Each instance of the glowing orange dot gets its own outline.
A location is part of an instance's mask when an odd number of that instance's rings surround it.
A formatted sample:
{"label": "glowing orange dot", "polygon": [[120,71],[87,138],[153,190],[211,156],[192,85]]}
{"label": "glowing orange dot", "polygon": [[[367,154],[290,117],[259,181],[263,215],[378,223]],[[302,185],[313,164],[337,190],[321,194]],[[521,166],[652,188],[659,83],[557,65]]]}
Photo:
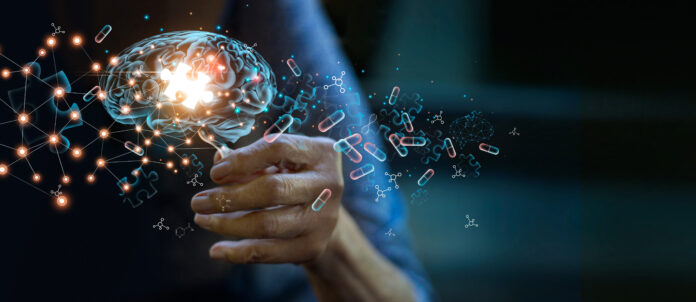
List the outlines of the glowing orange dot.
{"label": "glowing orange dot", "polygon": [[60,140],[58,136],[59,135],[53,134],[49,136],[49,142],[50,144],[54,144],[54,145],[58,143]]}
{"label": "glowing orange dot", "polygon": [[174,146],[170,146],[172,145],[168,146],[167,150],[171,153],[172,152],[174,152]]}
{"label": "glowing orange dot", "polygon": [[127,184],[123,184],[122,186],[122,190],[125,191],[129,191],[130,189],[130,185],[126,183]]}
{"label": "glowing orange dot", "polygon": [[114,57],[116,56],[112,57],[111,58],[109,61],[111,65],[116,65],[120,62],[119,61],[118,57]]}
{"label": "glowing orange dot", "polygon": [[46,44],[50,47],[52,47],[56,45],[57,44],[57,40],[53,37],[49,37],[46,41]]}
{"label": "glowing orange dot", "polygon": [[162,133],[161,132],[160,130],[154,130],[154,136],[158,136]]}
{"label": "glowing orange dot", "polygon": [[38,181],[39,183],[41,179],[41,175],[37,173],[34,173],[32,177],[32,179],[33,181],[38,183]]}
{"label": "glowing orange dot", "polygon": [[79,119],[80,115],[78,111],[73,110],[70,114],[70,118],[73,120],[75,120]]}
{"label": "glowing orange dot", "polygon": [[215,56],[213,55],[208,55],[206,58],[208,62],[212,62],[215,58]]}
{"label": "glowing orange dot", "polygon": [[24,125],[28,123],[30,119],[28,114],[24,113],[20,113],[22,114],[19,114],[18,119],[19,124]]}
{"label": "glowing orange dot", "polygon": [[63,88],[59,87],[54,90],[54,94],[56,97],[60,97],[64,96],[65,92],[65,90]]}
{"label": "glowing orange dot", "polygon": [[21,157],[25,157],[27,156],[29,151],[28,150],[26,147],[22,146],[19,146],[16,151],[18,156]]}
{"label": "glowing orange dot", "polygon": [[55,201],[57,206],[63,208],[67,206],[68,204],[68,200],[66,196],[61,195],[57,197]]}
{"label": "glowing orange dot", "polygon": [[148,146],[151,144],[151,140],[149,139],[145,139],[144,142],[145,145]]}
{"label": "glowing orange dot", "polygon": [[193,142],[192,141],[190,138],[186,138],[185,141],[186,144],[189,145]]}
{"label": "glowing orange dot", "polygon": [[156,108],[161,109],[162,107],[162,103],[161,102],[157,102],[156,104]]}
{"label": "glowing orange dot", "polygon": [[129,78],[128,83],[130,86],[134,86],[135,84],[135,79],[130,79]]}
{"label": "glowing orange dot", "polygon": [[142,130],[142,126],[140,125],[136,125],[135,130],[137,132],[141,132]]}
{"label": "glowing orange dot", "polygon": [[189,163],[189,159],[187,158],[183,158],[182,161],[182,165],[188,165]]}
{"label": "glowing orange dot", "polygon": [[82,43],[82,38],[80,36],[76,35],[72,37],[72,43],[77,46],[81,45]]}
{"label": "glowing orange dot", "polygon": [[173,162],[169,161],[166,163],[167,168],[171,168],[170,169],[174,167],[174,166]]}
{"label": "glowing orange dot", "polygon": [[68,175],[64,175],[61,180],[63,184],[67,184],[70,183],[70,177]]}
{"label": "glowing orange dot", "polygon": [[149,162],[149,158],[145,157],[142,158],[142,163],[145,164],[147,164]]}
{"label": "glowing orange dot", "polygon": [[142,98],[140,94],[141,93],[135,93],[134,98],[136,101],[142,100],[140,99]]}
{"label": "glowing orange dot", "polygon": [[9,167],[5,164],[0,164],[0,175],[4,176],[5,175],[9,172]]}
{"label": "glowing orange dot", "polygon": [[22,68],[22,72],[26,75],[28,75],[32,72],[31,71],[30,67],[26,66]]}
{"label": "glowing orange dot", "polygon": [[92,64],[92,70],[96,72],[100,70],[101,68],[100,64],[95,62],[95,63]]}
{"label": "glowing orange dot", "polygon": [[73,157],[77,158],[81,157],[82,153],[82,150],[79,148],[73,148],[72,153]]}
{"label": "glowing orange dot", "polygon": [[45,56],[47,52],[46,51],[46,50],[42,48],[38,50],[38,55],[41,57]]}
{"label": "glowing orange dot", "polygon": [[94,182],[96,179],[95,175],[93,174],[88,174],[86,178],[86,181],[89,183],[94,183]]}
{"label": "glowing orange dot", "polygon": [[109,133],[107,129],[101,129],[99,133],[100,137],[103,138],[107,138],[109,135]]}
{"label": "glowing orange dot", "polygon": [[100,91],[97,96],[99,96],[97,97],[101,100],[104,100],[106,97],[106,93],[101,91]]}
{"label": "glowing orange dot", "polygon": [[96,163],[99,168],[100,166],[100,168],[105,166],[106,164],[106,160],[102,158],[98,158]]}
{"label": "glowing orange dot", "polygon": [[11,73],[9,69],[3,69],[1,73],[2,78],[6,79],[10,77]]}
{"label": "glowing orange dot", "polygon": [[121,108],[121,113],[124,114],[129,114],[131,111],[131,107],[127,105],[123,105]]}

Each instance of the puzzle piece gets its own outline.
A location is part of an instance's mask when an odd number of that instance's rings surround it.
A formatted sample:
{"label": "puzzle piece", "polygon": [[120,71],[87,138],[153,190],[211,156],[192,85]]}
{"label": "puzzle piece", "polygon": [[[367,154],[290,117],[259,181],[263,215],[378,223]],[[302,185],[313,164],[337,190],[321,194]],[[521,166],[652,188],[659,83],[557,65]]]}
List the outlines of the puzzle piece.
{"label": "puzzle piece", "polygon": [[435,130],[434,132],[425,134],[428,138],[429,143],[425,145],[426,152],[421,158],[421,162],[426,165],[432,162],[437,162],[441,157],[441,152],[445,149],[444,142],[442,138],[443,133],[439,130]]}
{"label": "puzzle piece", "polygon": [[141,166],[130,173],[136,178],[133,182],[129,182],[127,176],[122,178],[116,183],[120,190],[119,196],[124,196],[123,203],[127,202],[134,208],[136,208],[143,204],[145,199],[150,199],[159,192],[153,184],[160,178],[156,171],[145,172]]}
{"label": "puzzle piece", "polygon": [[201,176],[203,175],[203,171],[204,165],[199,159],[196,154],[193,154],[189,155],[185,153],[181,155],[184,158],[188,158],[189,160],[189,164],[187,165],[181,165],[181,168],[185,175],[189,178],[193,177],[195,175]]}
{"label": "puzzle piece", "polygon": [[463,170],[458,173],[465,175],[465,177],[476,177],[480,176],[480,171],[481,165],[475,158],[473,154],[465,155],[461,154],[457,157],[458,159],[456,166],[457,168]]}
{"label": "puzzle piece", "polygon": [[418,188],[416,192],[410,194],[410,204],[413,205],[419,206],[423,204],[429,200],[430,195],[427,189],[422,188]]}
{"label": "puzzle piece", "polygon": [[[24,127],[24,143],[31,145],[40,141],[46,141],[49,135],[56,134],[60,140],[59,144],[48,146],[52,153],[62,153],[68,150],[70,146],[70,141],[64,134],[65,130],[84,125],[78,104],[72,103],[68,105],[67,101],[68,95],[71,91],[70,81],[62,70],[50,76],[39,79],[41,75],[41,66],[37,63],[33,62],[26,65],[31,73],[24,87],[19,88],[8,91],[9,103],[17,112],[30,114],[29,121],[33,126]],[[55,95],[58,88],[63,90],[63,96],[56,101]],[[68,109],[60,109],[58,104],[64,104]]]}

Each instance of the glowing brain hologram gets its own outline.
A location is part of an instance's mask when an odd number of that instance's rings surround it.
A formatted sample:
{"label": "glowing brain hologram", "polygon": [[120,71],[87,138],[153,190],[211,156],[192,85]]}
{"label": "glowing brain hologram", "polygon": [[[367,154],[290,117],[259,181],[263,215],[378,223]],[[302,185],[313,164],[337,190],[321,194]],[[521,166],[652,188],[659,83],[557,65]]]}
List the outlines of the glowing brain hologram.
{"label": "glowing brain hologram", "polygon": [[252,48],[237,40],[218,34],[200,31],[178,31],[153,36],[133,44],[111,60],[104,74],[100,77],[99,84],[104,93],[104,105],[111,118],[122,124],[146,124],[152,129],[173,137],[183,137],[202,129],[216,141],[233,143],[252,130],[256,115],[265,111],[277,92],[275,76],[267,62]]}

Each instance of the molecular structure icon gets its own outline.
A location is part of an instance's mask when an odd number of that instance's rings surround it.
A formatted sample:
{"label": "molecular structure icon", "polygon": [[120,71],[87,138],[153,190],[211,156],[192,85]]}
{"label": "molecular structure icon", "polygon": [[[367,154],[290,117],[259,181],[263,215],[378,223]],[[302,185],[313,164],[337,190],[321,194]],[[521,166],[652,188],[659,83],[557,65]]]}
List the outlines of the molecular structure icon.
{"label": "molecular structure icon", "polygon": [[187,231],[194,231],[194,230],[190,225],[190,223],[188,223],[186,227],[177,227],[175,230],[175,235],[180,239],[185,236]]}
{"label": "molecular structure icon", "polygon": [[222,212],[225,212],[230,209],[230,206],[231,200],[227,198],[223,195],[225,194],[220,194],[215,197],[218,202]]}
{"label": "molecular structure icon", "polygon": [[165,219],[164,218],[160,218],[158,223],[152,226],[154,230],[154,228],[156,228],[161,231],[163,229],[168,230],[170,229],[169,226],[164,225],[164,223],[163,223]]}
{"label": "molecular structure icon", "polygon": [[50,194],[56,197],[57,197],[63,194],[62,193],[61,191],[62,185],[60,184],[58,184],[56,190],[50,190]]}
{"label": "molecular structure icon", "polygon": [[387,189],[380,189],[379,185],[375,185],[375,189],[377,190],[377,197],[375,200],[375,202],[378,202],[380,198],[386,198],[386,196],[385,192],[390,191],[391,191],[392,188],[391,187],[387,187]]}
{"label": "molecular structure icon", "polygon": [[442,118],[443,112],[443,110],[440,110],[440,113],[434,115],[431,121],[431,124],[433,124],[438,121],[441,123],[439,124],[443,124],[445,123]]}
{"label": "molecular structure icon", "polygon": [[204,184],[198,180],[198,174],[194,174],[192,178],[185,183],[187,184],[191,184],[194,188],[197,185],[202,187]]}
{"label": "molecular structure icon", "polygon": [[465,178],[466,176],[464,172],[463,174],[463,169],[457,169],[457,167],[456,165],[452,165],[453,168],[455,172],[454,173],[452,176],[453,179],[460,177]]}
{"label": "molecular structure icon", "polygon": [[343,86],[343,76],[345,75],[345,71],[341,71],[341,75],[340,78],[335,77],[337,76],[332,76],[331,78],[334,83],[329,85],[325,85],[323,86],[324,90],[328,90],[331,86],[335,86],[339,87],[339,90],[341,94],[345,93],[346,89]]}
{"label": "molecular structure icon", "polygon": [[54,28],[54,32],[50,34],[52,35],[50,36],[54,36],[54,37],[59,34],[65,34],[65,31],[63,30],[61,30],[61,26],[57,26],[53,23],[51,23],[51,26]]}
{"label": "molecular structure icon", "polygon": [[389,177],[389,178],[388,182],[391,183],[393,182],[394,183],[394,187],[395,189],[399,189],[399,185],[397,183],[397,178],[402,176],[402,174],[403,173],[399,172],[396,174],[391,174],[387,172],[385,172],[385,175]]}
{"label": "molecular structure icon", "polygon": [[465,226],[465,228],[473,227],[477,227],[477,229],[479,225],[476,222],[475,224],[475,219],[470,219],[470,217],[467,213],[465,216],[468,221],[468,222]]}
{"label": "molecular structure icon", "polygon": [[515,126],[512,131],[511,129],[511,131],[507,134],[514,136],[519,136],[520,134],[521,133],[517,132],[517,128]]}
{"label": "molecular structure icon", "polygon": [[387,236],[391,237],[395,237],[396,235],[396,234],[392,232],[392,228],[391,228],[384,234]]}

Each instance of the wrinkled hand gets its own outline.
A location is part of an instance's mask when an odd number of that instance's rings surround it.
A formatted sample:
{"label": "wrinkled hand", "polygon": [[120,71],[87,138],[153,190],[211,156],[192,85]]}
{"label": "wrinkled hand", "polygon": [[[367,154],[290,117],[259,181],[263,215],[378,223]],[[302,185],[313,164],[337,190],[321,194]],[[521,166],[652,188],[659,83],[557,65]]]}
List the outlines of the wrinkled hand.
{"label": "wrinkled hand", "polygon": [[[192,208],[196,213],[194,220],[200,227],[229,237],[244,238],[238,241],[219,241],[210,248],[210,257],[235,263],[306,263],[315,260],[324,253],[337,224],[343,190],[343,183],[340,154],[334,151],[332,139],[319,137],[315,138],[295,135],[283,134],[274,143],[268,143],[261,139],[245,147],[227,152],[224,156],[218,153],[210,173],[211,179],[220,186],[196,194],[191,201]],[[331,197],[317,213],[311,209],[312,203],[326,187],[332,191]]]}

